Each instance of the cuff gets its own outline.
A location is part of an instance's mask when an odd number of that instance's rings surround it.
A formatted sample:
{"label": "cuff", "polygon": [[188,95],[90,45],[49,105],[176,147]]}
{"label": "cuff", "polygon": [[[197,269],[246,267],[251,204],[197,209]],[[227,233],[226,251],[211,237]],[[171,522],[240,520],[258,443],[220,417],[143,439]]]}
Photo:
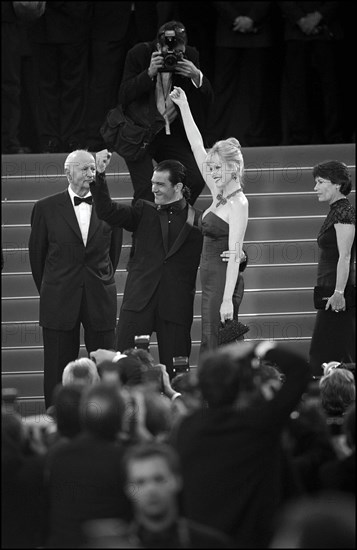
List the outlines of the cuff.
{"label": "cuff", "polygon": [[202,85],[203,78],[203,74],[201,70],[199,70],[199,83],[198,87],[192,78],[191,80],[193,84],[196,88],[200,88]]}

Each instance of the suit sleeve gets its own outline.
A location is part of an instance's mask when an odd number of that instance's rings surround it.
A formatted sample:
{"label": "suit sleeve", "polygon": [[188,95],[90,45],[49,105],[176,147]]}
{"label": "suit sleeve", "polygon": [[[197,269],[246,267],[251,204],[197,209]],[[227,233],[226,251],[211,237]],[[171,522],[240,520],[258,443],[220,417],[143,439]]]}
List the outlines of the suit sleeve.
{"label": "suit sleeve", "polygon": [[152,80],[149,76],[147,71],[150,65],[152,50],[144,43],[140,43],[133,47],[127,54],[124,67],[123,75],[119,91],[118,102],[126,105],[146,95],[149,96],[151,91],[156,85],[156,79]]}
{"label": "suit sleeve", "polygon": [[39,203],[36,203],[32,211],[31,218],[31,231],[29,241],[29,258],[34,281],[39,293],[40,291],[48,248],[48,231],[46,221],[43,215],[41,207]]}
{"label": "suit sleeve", "polygon": [[123,237],[123,231],[121,227],[112,227],[112,233],[110,249],[109,255],[113,266],[114,270],[116,270],[118,265],[121,253]]}
{"label": "suit sleeve", "polygon": [[[103,220],[112,226],[116,227],[123,228],[129,231],[135,231],[139,222],[141,215],[140,205],[133,207],[128,205],[124,205],[113,201],[111,199],[106,181],[105,174],[97,172],[95,182],[90,183],[90,188],[93,198],[96,211],[98,218]],[[137,203],[142,201],[137,201]]]}

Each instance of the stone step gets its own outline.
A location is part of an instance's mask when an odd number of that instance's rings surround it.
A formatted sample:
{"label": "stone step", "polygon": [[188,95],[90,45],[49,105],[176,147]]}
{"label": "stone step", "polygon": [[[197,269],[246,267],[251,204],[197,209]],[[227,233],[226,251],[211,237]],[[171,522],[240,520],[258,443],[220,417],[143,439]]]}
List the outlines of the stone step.
{"label": "stone step", "polygon": [[[308,238],[312,239],[316,237],[326,215],[292,217],[283,215],[279,218],[275,217],[260,217],[254,218],[250,217],[247,228],[245,238],[246,241],[279,240],[294,239],[298,240]],[[30,234],[30,224],[24,224],[22,225],[3,225],[2,232],[2,245],[4,249],[15,248],[27,248]],[[123,231],[123,244],[131,244],[131,233],[127,231]]]}
{"label": "stone step", "polygon": [[[250,217],[279,216],[283,214],[285,216],[308,215],[326,215],[327,211],[326,204],[318,202],[317,198],[314,192],[298,193],[290,192],[285,193],[259,194],[246,193],[249,203],[249,213]],[[20,201],[13,201],[7,200],[2,202],[2,220],[3,224],[22,224],[30,223],[32,210],[36,200]],[[211,199],[208,194],[204,194],[196,201],[195,205],[198,209],[203,210],[209,206]],[[130,204],[132,199],[118,196],[113,196],[113,200],[117,200],[124,204]],[[355,205],[355,190],[348,196],[352,204]]]}
{"label": "stone step", "polygon": [[[303,312],[301,311],[281,313],[271,312],[253,314],[255,313],[240,314],[239,319],[250,327],[249,337],[254,339],[267,338],[271,339],[278,338],[287,338],[310,337],[312,333],[316,313],[311,305],[310,310]],[[37,346],[42,345],[42,331],[37,321],[29,322],[24,321],[20,322],[6,322],[2,323],[2,344],[3,348]],[[201,337],[201,317],[197,315],[194,318],[191,331],[191,336],[193,340],[199,341]]]}
{"label": "stone step", "polygon": [[[313,297],[313,292],[312,288],[283,288],[276,290],[246,289],[243,300],[240,307],[240,313],[255,313],[259,312],[264,313],[272,311],[305,311],[311,308]],[[21,298],[3,298],[2,303],[2,321],[5,322],[31,321],[38,320],[39,310],[39,297],[29,298],[19,297]],[[194,304],[194,315],[201,315],[201,300],[202,296],[201,291],[197,291]],[[118,293],[118,313],[122,302],[123,293]]]}
{"label": "stone step", "polygon": [[[294,192],[313,193],[314,183],[310,167],[296,167],[290,166],[282,169],[278,168],[250,168],[246,170],[244,178],[244,190],[247,195],[258,193],[290,193]],[[31,175],[3,177],[2,186],[2,200],[37,200],[62,191],[67,188],[68,184],[66,177],[62,174],[57,176]],[[128,172],[117,173],[108,171],[107,181],[111,197],[115,199],[132,199],[133,189],[130,176]],[[350,170],[353,182],[353,188],[355,188],[355,167],[350,164]],[[210,195],[209,191],[206,186],[202,195]],[[198,199],[197,208],[205,207]],[[314,197],[315,203],[318,200]]]}
{"label": "stone step", "polygon": [[[316,264],[304,264],[270,264],[265,265],[253,264],[248,266],[244,273],[245,287],[261,289],[267,288],[298,287],[312,287],[316,278]],[[30,272],[13,274],[3,273],[2,278],[2,295],[5,297],[38,296],[37,290]],[[127,275],[127,271],[123,269],[116,271],[115,277],[118,293],[123,291]],[[198,291],[201,289],[200,277],[198,272],[196,287]]]}
{"label": "stone step", "polygon": [[[295,263],[302,263],[317,262],[318,256],[318,252],[316,239],[298,240],[286,240],[282,241],[245,241],[244,247],[249,257],[249,265],[271,264],[284,263],[288,264]],[[10,273],[22,273],[31,271],[29,260],[28,248],[3,248],[4,260],[4,267],[3,274]],[[126,269],[129,257],[131,247],[130,243],[122,246],[118,269]]]}
{"label": "stone step", "polygon": [[[328,159],[335,159],[350,164],[355,164],[355,145],[351,143],[345,144],[302,145],[294,146],[252,147],[243,147],[242,151],[246,168],[275,167],[304,166],[311,167]],[[64,163],[68,153],[61,153],[57,154],[2,155],[2,176],[32,174],[59,175],[63,173]],[[114,153],[112,157],[109,169],[114,172],[127,171],[127,167],[123,158]]]}

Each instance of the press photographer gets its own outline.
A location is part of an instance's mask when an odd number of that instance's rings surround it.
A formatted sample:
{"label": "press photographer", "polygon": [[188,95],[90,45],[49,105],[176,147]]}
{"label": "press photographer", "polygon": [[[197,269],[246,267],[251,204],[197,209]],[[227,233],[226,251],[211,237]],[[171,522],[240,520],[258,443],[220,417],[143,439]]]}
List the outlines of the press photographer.
{"label": "press photographer", "polygon": [[111,113],[107,129],[110,134],[118,130],[116,141],[111,135],[112,145],[106,141],[110,147],[124,157],[129,170],[134,189],[133,204],[139,199],[153,200],[151,181],[153,160],[158,163],[164,160],[174,159],[179,161],[187,167],[187,184],[191,191],[190,203],[193,204],[204,187],[204,182],[195,162],[189,143],[186,137],[179,110],[171,100],[170,93],[174,86],[180,86],[186,92],[196,122],[204,136],[208,112],[213,100],[213,91],[210,83],[199,69],[199,52],[187,44],[187,35],[184,25],[177,21],[170,21],[161,26],[154,41],[136,44],[127,54],[122,81],[119,91],[119,104]]}

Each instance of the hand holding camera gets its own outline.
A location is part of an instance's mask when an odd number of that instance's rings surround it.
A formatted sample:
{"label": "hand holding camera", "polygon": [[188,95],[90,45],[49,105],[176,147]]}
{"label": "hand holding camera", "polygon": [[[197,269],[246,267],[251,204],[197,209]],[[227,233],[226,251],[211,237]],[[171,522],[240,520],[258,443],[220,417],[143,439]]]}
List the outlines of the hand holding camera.
{"label": "hand holding camera", "polygon": [[164,59],[162,54],[161,51],[154,51],[152,54],[149,67],[148,70],[148,74],[151,79],[152,79],[158,74],[159,70],[163,68],[164,66]]}
{"label": "hand holding camera", "polygon": [[178,60],[176,65],[175,68],[175,73],[179,75],[184,77],[189,78],[195,81],[196,85],[199,85],[200,72],[199,71],[192,61],[190,61],[187,59],[181,59],[183,60]]}

